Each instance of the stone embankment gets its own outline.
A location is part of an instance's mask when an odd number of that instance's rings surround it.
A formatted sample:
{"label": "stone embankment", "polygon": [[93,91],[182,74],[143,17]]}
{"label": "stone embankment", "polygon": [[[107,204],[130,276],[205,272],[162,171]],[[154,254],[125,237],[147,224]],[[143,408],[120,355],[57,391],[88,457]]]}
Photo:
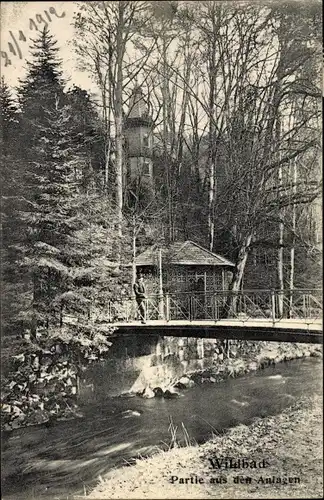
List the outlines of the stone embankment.
{"label": "stone embankment", "polygon": [[[218,383],[230,377],[234,378],[266,367],[270,365],[275,365],[282,362],[312,356],[321,356],[322,350],[322,346],[318,345],[268,342],[241,342],[241,346],[234,342],[228,345],[226,356],[222,350],[216,354],[213,364],[209,364],[208,369],[185,373],[179,378],[174,378],[172,382],[163,383],[163,379],[159,386],[146,385],[143,389],[136,391],[136,395],[146,398],[163,397],[168,399],[177,398],[180,394],[182,389],[191,388],[197,384],[210,383]],[[127,392],[122,395],[126,396]]]}

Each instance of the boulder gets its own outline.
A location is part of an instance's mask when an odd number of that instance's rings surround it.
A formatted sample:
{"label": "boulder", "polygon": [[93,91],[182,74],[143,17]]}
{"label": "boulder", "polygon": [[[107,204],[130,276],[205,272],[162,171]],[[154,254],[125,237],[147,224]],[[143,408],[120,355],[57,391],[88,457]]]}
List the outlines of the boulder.
{"label": "boulder", "polygon": [[175,386],[176,388],[183,389],[192,387],[196,384],[195,383],[193,380],[186,376],[182,376],[179,380]]}
{"label": "boulder", "polygon": [[176,390],[172,387],[168,388],[170,389],[165,390],[164,394],[164,398],[169,399],[174,399],[179,397],[179,393],[175,391]]}
{"label": "boulder", "polygon": [[163,397],[164,393],[162,388],[161,387],[157,387],[153,389],[153,390],[155,397]]}
{"label": "boulder", "polygon": [[[130,398],[135,397],[136,393],[132,392],[124,392],[119,395],[120,398]],[[142,394],[142,392],[139,394],[138,392],[138,395],[143,395]]]}
{"label": "boulder", "polygon": [[179,381],[174,385],[175,388],[180,389],[186,389],[187,387],[187,386]]}
{"label": "boulder", "polygon": [[154,398],[155,396],[155,394],[153,390],[148,386],[147,386],[142,394],[142,397],[147,399]]}
{"label": "boulder", "polygon": [[179,381],[181,383],[185,385],[188,385],[189,381],[190,383],[190,378],[186,376],[182,376]]}
{"label": "boulder", "polygon": [[137,417],[142,415],[141,414],[139,411],[135,410],[126,410],[122,412],[123,418],[129,418],[135,416]]}

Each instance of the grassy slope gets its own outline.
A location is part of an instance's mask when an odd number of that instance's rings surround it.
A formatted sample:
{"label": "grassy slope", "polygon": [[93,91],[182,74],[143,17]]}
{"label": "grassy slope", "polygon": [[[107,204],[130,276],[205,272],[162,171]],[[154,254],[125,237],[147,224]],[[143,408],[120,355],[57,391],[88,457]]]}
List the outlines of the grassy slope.
{"label": "grassy slope", "polygon": [[[226,499],[245,498],[323,498],[322,419],[322,399],[317,397],[300,400],[290,408],[275,416],[257,420],[249,426],[240,425],[222,436],[217,437],[201,446],[178,449],[162,452],[151,458],[140,460],[133,466],[112,471],[95,489],[89,496],[94,499],[140,499],[144,498],[153,499],[189,499],[222,498]],[[265,469],[254,469],[238,471],[212,471],[207,458],[216,456],[248,457],[258,460],[266,459],[271,465]],[[257,484],[254,479],[262,476],[291,477],[300,476],[300,484],[271,484]],[[204,484],[171,484],[169,478],[173,475],[183,478],[198,477],[204,478]],[[253,477],[252,484],[233,485],[233,478],[238,475]],[[210,478],[222,476],[227,478],[227,484],[210,484]]]}

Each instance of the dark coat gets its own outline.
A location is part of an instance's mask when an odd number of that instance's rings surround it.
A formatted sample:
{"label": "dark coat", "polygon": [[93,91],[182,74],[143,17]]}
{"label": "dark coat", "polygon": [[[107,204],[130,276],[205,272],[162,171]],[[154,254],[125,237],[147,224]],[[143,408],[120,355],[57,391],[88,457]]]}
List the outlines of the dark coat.
{"label": "dark coat", "polygon": [[145,299],[145,295],[146,291],[145,286],[143,282],[136,281],[134,284],[134,290],[136,298],[137,299]]}

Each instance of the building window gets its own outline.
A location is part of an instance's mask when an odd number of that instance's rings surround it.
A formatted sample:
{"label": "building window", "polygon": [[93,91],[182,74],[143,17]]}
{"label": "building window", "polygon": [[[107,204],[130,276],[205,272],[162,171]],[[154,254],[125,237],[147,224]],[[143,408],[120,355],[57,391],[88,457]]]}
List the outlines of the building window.
{"label": "building window", "polygon": [[195,280],[195,272],[191,270],[187,272],[188,281],[193,283]]}
{"label": "building window", "polygon": [[217,290],[223,290],[223,283],[222,274],[218,272],[214,276],[214,284]]}
{"label": "building window", "polygon": [[207,275],[206,278],[206,287],[209,291],[210,290],[213,288],[214,282],[214,277],[212,276]]}
{"label": "building window", "polygon": [[182,271],[177,271],[176,276],[177,282],[182,283],[186,282],[186,278],[185,273],[184,275]]}
{"label": "building window", "polygon": [[149,148],[150,144],[149,146],[149,137],[147,133],[145,136],[144,134],[143,141],[143,147],[145,148]]}

